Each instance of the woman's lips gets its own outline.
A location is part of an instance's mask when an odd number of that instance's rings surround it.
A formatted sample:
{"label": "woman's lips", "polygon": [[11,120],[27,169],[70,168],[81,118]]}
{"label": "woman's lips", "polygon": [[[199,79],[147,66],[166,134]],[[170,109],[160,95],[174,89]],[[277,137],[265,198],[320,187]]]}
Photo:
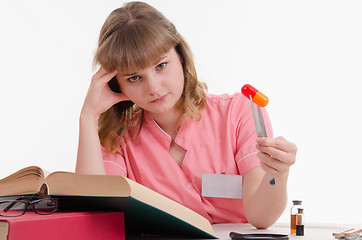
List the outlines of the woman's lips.
{"label": "woman's lips", "polygon": [[167,98],[168,94],[167,94],[163,95],[163,96],[152,101],[150,102],[153,103],[158,103],[162,102]]}

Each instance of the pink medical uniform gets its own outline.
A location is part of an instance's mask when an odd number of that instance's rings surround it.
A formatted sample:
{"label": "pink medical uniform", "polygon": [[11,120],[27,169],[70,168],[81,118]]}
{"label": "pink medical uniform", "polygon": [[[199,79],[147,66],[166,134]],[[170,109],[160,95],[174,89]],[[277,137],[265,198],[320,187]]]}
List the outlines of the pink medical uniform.
{"label": "pink medical uniform", "polygon": [[[120,141],[120,151],[124,154],[111,154],[103,150],[103,155],[105,167],[108,174],[123,175],[187,207],[193,210],[206,218],[212,223],[229,223],[236,222],[243,223],[247,222],[244,212],[242,199],[207,197],[201,195],[202,173],[244,175],[253,168],[260,166],[260,162],[256,156],[257,151],[255,139],[257,139],[250,101],[239,93],[232,95],[208,95],[207,106],[202,113],[201,120],[197,122],[191,118],[185,121],[180,128],[175,143],[187,151],[181,168],[169,153],[169,147],[173,139],[157,125],[148,112],[144,113],[144,121],[140,133],[134,140]],[[268,135],[272,137],[271,125],[266,110],[262,109]]]}

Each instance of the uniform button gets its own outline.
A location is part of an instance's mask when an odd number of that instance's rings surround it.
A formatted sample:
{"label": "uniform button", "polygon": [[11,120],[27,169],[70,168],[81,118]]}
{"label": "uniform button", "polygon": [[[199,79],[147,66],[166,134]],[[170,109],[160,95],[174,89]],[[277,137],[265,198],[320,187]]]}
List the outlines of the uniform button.
{"label": "uniform button", "polygon": [[192,188],[193,187],[192,183],[187,183],[184,185],[188,188]]}

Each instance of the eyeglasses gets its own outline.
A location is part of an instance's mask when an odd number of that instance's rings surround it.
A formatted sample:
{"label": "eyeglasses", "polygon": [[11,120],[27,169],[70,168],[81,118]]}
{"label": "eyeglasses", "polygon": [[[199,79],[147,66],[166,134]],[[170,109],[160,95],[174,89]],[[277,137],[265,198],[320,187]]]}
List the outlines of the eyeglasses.
{"label": "eyeglasses", "polygon": [[11,217],[16,217],[25,214],[26,210],[31,206],[33,210],[36,214],[43,215],[48,215],[53,213],[57,211],[58,205],[58,200],[55,198],[43,198],[27,196],[23,196],[19,198],[12,200],[6,200],[0,199],[0,216]]}

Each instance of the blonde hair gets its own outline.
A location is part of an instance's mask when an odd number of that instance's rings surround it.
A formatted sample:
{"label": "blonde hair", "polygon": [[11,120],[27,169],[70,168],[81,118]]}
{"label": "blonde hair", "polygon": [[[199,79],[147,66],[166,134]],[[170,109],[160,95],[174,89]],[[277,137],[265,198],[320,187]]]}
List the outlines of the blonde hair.
{"label": "blonde hair", "polygon": [[[141,2],[129,2],[122,7],[114,10],[107,18],[100,32],[97,50],[94,59],[94,63],[102,66],[106,71],[110,72],[114,70],[121,72],[136,72],[150,66],[163,54],[174,48],[180,57],[183,68],[184,76],[184,87],[181,101],[178,108],[184,112],[183,116],[178,121],[177,128],[181,125],[183,121],[191,117],[196,120],[200,120],[202,111],[206,106],[206,95],[207,89],[206,84],[198,80],[191,50],[189,46],[184,39],[177,31],[174,25],[157,10],[148,4]],[[126,136],[127,132],[133,137],[137,135],[142,127],[143,115],[143,110],[131,102],[127,101],[117,103],[101,115],[98,122],[98,131],[101,144],[110,152],[117,153],[119,146],[118,139]]]}

